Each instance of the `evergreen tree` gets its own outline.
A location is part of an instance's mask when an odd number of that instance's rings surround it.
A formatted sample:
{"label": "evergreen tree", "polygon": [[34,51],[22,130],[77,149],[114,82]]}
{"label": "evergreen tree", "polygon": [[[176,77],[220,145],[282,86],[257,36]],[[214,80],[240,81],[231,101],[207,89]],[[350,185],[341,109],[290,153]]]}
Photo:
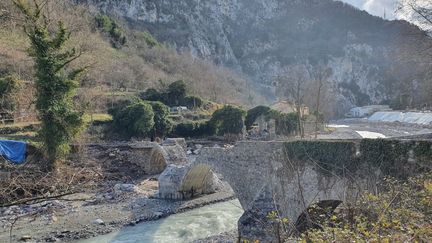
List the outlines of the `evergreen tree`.
{"label": "evergreen tree", "polygon": [[48,29],[49,25],[49,21],[44,9],[45,5],[41,5],[35,0],[30,5],[29,1],[21,0],[12,0],[15,5],[27,20],[24,26],[25,31],[29,38],[30,42],[29,54],[34,59],[35,65],[35,83],[37,92],[36,103],[37,112],[42,124],[41,128],[38,134],[48,157],[49,166],[53,166],[68,153],[70,148],[69,143],[84,129],[83,113],[76,110],[73,100],[76,89],[79,85],[79,77],[85,69],[65,70],[69,64],[80,56],[75,49],[66,49],[65,45],[69,39],[71,34],[66,28],[62,22],[59,22],[56,31],[53,32]]}
{"label": "evergreen tree", "polygon": [[167,100],[166,104],[172,106],[179,106],[183,104],[184,104],[184,97],[185,99],[187,89],[186,86],[185,82],[183,80],[179,80],[174,82],[169,85],[167,95]]}
{"label": "evergreen tree", "polygon": [[154,121],[153,136],[158,137],[163,137],[167,135],[171,130],[172,128],[172,124],[168,117],[170,113],[169,108],[169,107],[160,102],[151,102],[151,104],[154,114]]}
{"label": "evergreen tree", "polygon": [[153,111],[152,106],[148,103],[140,101],[141,102],[135,102],[125,107],[119,109],[114,115],[113,119],[114,123],[114,127],[117,133],[121,134],[129,138],[134,137],[148,137],[152,135],[154,128],[155,124],[154,119],[155,114]]}

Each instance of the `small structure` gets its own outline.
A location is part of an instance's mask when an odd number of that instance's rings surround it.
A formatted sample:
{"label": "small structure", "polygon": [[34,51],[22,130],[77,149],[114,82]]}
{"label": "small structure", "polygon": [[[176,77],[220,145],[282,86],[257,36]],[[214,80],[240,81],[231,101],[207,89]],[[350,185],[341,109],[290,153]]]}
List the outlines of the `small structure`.
{"label": "small structure", "polygon": [[184,111],[187,111],[188,109],[187,107],[183,106],[175,106],[177,107],[172,107],[170,108],[170,112],[173,114],[180,114]]}
{"label": "small structure", "polygon": [[387,105],[370,105],[372,106],[355,107],[350,110],[345,116],[348,118],[362,118],[370,116],[376,112],[381,111],[391,111],[392,109]]}
{"label": "small structure", "polygon": [[253,140],[274,140],[276,137],[276,123],[275,119],[267,119],[265,115],[261,115],[256,119],[252,128],[249,132],[249,138]]}

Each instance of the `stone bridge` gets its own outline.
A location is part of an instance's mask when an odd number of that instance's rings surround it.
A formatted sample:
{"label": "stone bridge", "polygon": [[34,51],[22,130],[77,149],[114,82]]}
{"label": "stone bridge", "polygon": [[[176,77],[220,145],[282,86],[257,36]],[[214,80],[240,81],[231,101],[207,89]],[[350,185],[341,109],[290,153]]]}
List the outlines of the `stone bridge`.
{"label": "stone bridge", "polygon": [[405,177],[425,169],[431,169],[432,152],[431,148],[432,142],[427,141],[397,140],[381,140],[305,141],[285,142],[241,142],[230,148],[204,148],[198,157],[186,165],[170,164],[159,178],[160,188],[160,195],[165,198],[178,199],[188,198],[203,193],[212,192],[214,173],[220,176],[231,185],[245,212],[239,221],[239,236],[243,239],[264,242],[274,242],[277,238],[274,223],[269,221],[267,215],[272,211],[277,211],[280,217],[286,218],[295,223],[303,212],[314,202],[348,202],[366,190],[379,191],[378,180],[382,177],[388,175],[399,177]]}

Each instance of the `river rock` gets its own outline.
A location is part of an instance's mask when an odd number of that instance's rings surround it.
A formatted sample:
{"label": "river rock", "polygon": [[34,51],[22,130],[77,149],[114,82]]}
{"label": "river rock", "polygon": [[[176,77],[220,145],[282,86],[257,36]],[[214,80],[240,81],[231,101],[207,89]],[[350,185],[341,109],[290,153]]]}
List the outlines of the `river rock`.
{"label": "river rock", "polygon": [[114,187],[114,191],[116,194],[126,192],[135,192],[136,190],[136,186],[133,184],[116,184]]}
{"label": "river rock", "polygon": [[25,235],[21,237],[20,240],[21,241],[27,241],[32,239],[32,236],[26,235]]}
{"label": "river rock", "polygon": [[101,219],[97,219],[92,222],[94,224],[100,225],[104,225],[105,224],[103,220]]}
{"label": "river rock", "polygon": [[57,238],[53,236],[51,237],[45,238],[45,242],[58,242],[61,241]]}

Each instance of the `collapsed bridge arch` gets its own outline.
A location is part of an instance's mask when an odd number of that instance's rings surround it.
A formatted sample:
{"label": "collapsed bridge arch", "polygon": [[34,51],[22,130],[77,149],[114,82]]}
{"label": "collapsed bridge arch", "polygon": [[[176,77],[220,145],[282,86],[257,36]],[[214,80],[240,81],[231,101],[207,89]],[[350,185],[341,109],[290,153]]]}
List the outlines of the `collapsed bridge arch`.
{"label": "collapsed bridge arch", "polygon": [[207,164],[197,164],[194,163],[182,166],[174,165],[169,165],[163,173],[159,177],[159,197],[167,199],[190,199],[200,195],[213,193],[217,190],[219,182],[219,178],[214,174],[211,167]]}
{"label": "collapsed bridge arch", "polygon": [[141,142],[129,144],[128,145],[131,151],[129,154],[128,159],[130,162],[135,164],[139,166],[144,170],[146,174],[153,175],[162,173],[166,168],[169,164],[174,164],[178,165],[187,164],[187,161],[185,149],[183,145],[175,140],[169,143],[160,145],[160,144],[152,142]]}
{"label": "collapsed bridge arch", "polygon": [[201,164],[197,164],[188,171],[183,180],[180,189],[184,194],[183,196],[186,198],[192,198],[196,195],[207,194],[211,193],[215,191],[214,184],[216,179],[209,165]]}

